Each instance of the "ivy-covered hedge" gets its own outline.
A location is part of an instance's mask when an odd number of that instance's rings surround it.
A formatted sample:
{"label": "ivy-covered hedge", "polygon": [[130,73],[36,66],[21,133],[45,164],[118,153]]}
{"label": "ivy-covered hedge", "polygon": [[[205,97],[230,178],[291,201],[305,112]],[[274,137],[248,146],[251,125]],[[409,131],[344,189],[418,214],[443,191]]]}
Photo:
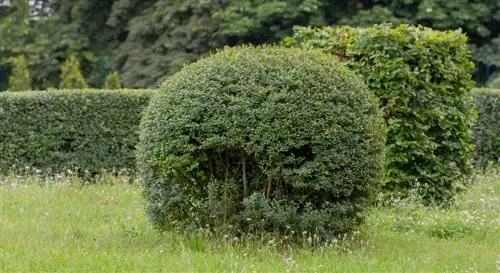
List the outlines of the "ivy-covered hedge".
{"label": "ivy-covered hedge", "polygon": [[473,150],[472,141],[473,109],[470,94],[473,84],[471,77],[472,68],[471,53],[466,43],[468,38],[460,31],[449,31],[443,32],[421,27],[402,25],[395,27],[391,25],[377,25],[371,28],[331,27],[312,29],[314,28],[297,27],[293,36],[285,39],[284,44],[291,47],[312,48],[320,48],[346,63],[348,67],[363,76],[370,89],[379,97],[388,127],[386,178],[385,186],[390,192],[405,194],[410,189],[419,188],[425,200],[440,202],[447,200],[457,191],[457,181],[463,181],[471,173]]}
{"label": "ivy-covered hedge", "polygon": [[488,89],[476,89],[473,93],[474,98],[475,98],[478,111],[478,120],[473,130],[476,148],[475,158],[476,166],[481,167],[486,167],[489,162],[499,163],[500,157],[500,89]]}
{"label": "ivy-covered hedge", "polygon": [[142,111],[147,105],[151,95],[156,91],[146,90],[83,90],[76,91],[60,90],[53,91],[7,92],[0,94],[0,174],[5,174],[11,172],[24,172],[25,168],[38,169],[45,173],[61,172],[69,169],[87,170],[94,173],[103,170],[134,168],[134,148],[138,138],[137,130],[139,125]]}

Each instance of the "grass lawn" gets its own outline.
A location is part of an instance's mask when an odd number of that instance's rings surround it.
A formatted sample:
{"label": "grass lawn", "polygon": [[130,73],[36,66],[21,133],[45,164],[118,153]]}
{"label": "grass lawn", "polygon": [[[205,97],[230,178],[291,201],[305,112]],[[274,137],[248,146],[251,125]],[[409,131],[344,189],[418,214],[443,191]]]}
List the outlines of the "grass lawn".
{"label": "grass lawn", "polygon": [[77,183],[51,183],[40,187],[35,178],[10,177],[1,179],[0,194],[1,203],[0,226],[0,272],[7,272],[500,272],[500,173],[478,177],[470,191],[459,197],[454,207],[449,209],[425,208],[409,202],[372,210],[356,241],[312,248],[293,249],[290,259],[285,259],[280,248],[263,241],[256,241],[233,244],[197,237],[167,233],[160,233],[153,229],[146,219],[140,185],[127,183],[116,178],[106,179],[107,183],[82,187]]}

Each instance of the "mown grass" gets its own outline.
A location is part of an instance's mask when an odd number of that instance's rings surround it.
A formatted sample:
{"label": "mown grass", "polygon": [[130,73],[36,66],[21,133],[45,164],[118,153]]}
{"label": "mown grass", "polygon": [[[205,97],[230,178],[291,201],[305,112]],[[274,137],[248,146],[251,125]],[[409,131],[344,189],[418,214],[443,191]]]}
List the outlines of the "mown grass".
{"label": "mown grass", "polygon": [[78,181],[63,177],[54,178],[50,184],[35,177],[22,178],[10,177],[1,179],[0,252],[0,272],[500,272],[500,176],[497,172],[477,178],[471,190],[458,198],[455,206],[449,209],[425,208],[413,202],[401,201],[391,205],[373,209],[354,241],[348,239],[340,243],[291,250],[291,255],[285,254],[281,247],[262,240],[226,243],[208,238],[169,233],[160,233],[153,229],[146,219],[140,185],[116,178],[106,178],[96,185],[81,186]]}

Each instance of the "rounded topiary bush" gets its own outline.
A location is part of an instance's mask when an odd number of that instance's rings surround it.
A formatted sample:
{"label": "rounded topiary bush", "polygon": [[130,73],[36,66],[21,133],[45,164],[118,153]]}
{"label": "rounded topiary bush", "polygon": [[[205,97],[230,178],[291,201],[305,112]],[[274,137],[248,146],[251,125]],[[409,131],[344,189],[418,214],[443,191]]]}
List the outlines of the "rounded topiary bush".
{"label": "rounded topiary bush", "polygon": [[305,231],[322,236],[328,236],[350,230],[362,220],[362,212],[380,182],[385,138],[382,116],[378,109],[376,99],[356,75],[324,53],[277,47],[253,47],[245,46],[225,49],[186,67],[163,84],[159,95],[154,98],[144,114],[141,125],[138,166],[142,176],[149,217],[157,227],[208,227],[247,233],[291,233],[300,234]]}

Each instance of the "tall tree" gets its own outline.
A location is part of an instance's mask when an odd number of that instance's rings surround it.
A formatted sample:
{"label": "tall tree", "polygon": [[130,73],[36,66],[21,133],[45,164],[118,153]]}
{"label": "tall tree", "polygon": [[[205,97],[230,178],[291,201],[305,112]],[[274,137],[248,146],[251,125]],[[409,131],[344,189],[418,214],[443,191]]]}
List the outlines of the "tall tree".
{"label": "tall tree", "polygon": [[290,29],[295,25],[324,25],[328,23],[326,15],[323,10],[328,6],[328,1],[316,0],[301,0],[293,1],[271,0],[255,0],[253,1],[229,1],[227,5],[219,11],[215,11],[213,19],[220,21],[220,28],[218,32],[221,35],[225,35],[249,42],[258,43],[265,43],[274,41],[278,41],[290,33]]}
{"label": "tall tree", "polygon": [[464,30],[470,38],[471,43],[480,46],[484,45],[499,34],[500,30],[500,2],[497,0],[455,0],[451,1],[447,0],[391,0],[387,1],[364,1],[359,10],[354,16],[346,16],[344,20],[350,24],[357,25],[363,25],[367,21],[371,23],[378,23],[397,20],[413,24],[420,24],[440,30],[455,29],[460,28]]}
{"label": "tall tree", "polygon": [[138,1],[128,1],[122,0],[115,3],[109,22],[117,25],[126,21],[125,17],[139,14],[128,21],[125,30],[126,39],[115,52],[114,61],[115,66],[121,71],[123,81],[126,86],[141,87],[157,85],[170,75],[180,69],[183,65],[194,61],[201,56],[225,45],[235,45],[243,43],[252,43],[257,44],[277,42],[286,35],[290,34],[293,25],[325,25],[328,21],[326,10],[331,10],[331,1],[319,0],[298,0],[294,1],[272,0],[239,1],[233,0],[181,0],[169,1],[163,0],[149,1],[149,6],[142,4]]}
{"label": "tall tree", "polygon": [[187,0],[164,1],[160,0],[147,7],[140,5],[135,6],[140,15],[131,19],[127,26],[127,36],[114,53],[114,63],[121,73],[124,85],[130,87],[143,87],[154,86],[179,69],[185,64],[195,61],[200,56],[216,48],[223,46],[226,42],[223,38],[215,36],[218,26],[211,14],[223,6],[224,0],[207,0],[203,1]]}
{"label": "tall tree", "polygon": [[36,89],[44,89],[59,85],[59,68],[69,53],[75,53],[82,61],[82,72],[91,79],[94,86],[99,86],[103,84],[108,71],[103,71],[108,64],[99,62],[99,56],[110,55],[112,46],[116,46],[116,34],[106,24],[114,0],[14,0],[5,16],[0,17],[0,71],[4,63],[2,61],[22,53],[28,57],[29,64],[32,69],[33,84]]}
{"label": "tall tree", "polygon": [[[3,5],[0,10],[0,76],[7,75],[8,71],[11,70],[11,59],[23,54],[26,55],[26,44],[28,44],[31,32],[29,17],[29,6],[26,0],[15,0],[7,4]],[[2,77],[5,82],[0,84],[3,88],[7,87],[8,77]]]}
{"label": "tall tree", "polygon": [[62,66],[61,68],[60,85],[60,89],[83,89],[87,87],[85,80],[81,73],[80,68],[80,64],[77,58],[73,55],[71,55]]}
{"label": "tall tree", "polygon": [[26,49],[26,45],[30,39],[31,31],[29,12],[30,10],[27,0],[13,0],[10,6],[4,10],[4,15],[0,19],[0,62],[4,63],[8,62],[9,58],[23,54]]}
{"label": "tall tree", "polygon": [[500,35],[497,36],[497,37],[493,39],[487,44],[480,48],[477,55],[478,60],[485,64],[490,65],[496,66],[500,71]]}
{"label": "tall tree", "polygon": [[[113,0],[50,0],[50,5],[51,13],[42,20],[39,20],[36,25],[36,29],[37,33],[43,33],[42,39],[37,39],[33,44],[33,50],[37,52],[36,65],[38,78],[36,78],[37,84],[45,87],[58,85],[58,70],[68,54],[75,54],[82,62],[82,73],[90,79],[90,84],[97,87],[103,84],[107,72],[102,70],[106,69],[106,63],[99,62],[99,57],[110,54],[112,46],[115,40],[115,33],[106,24],[107,19],[111,10]],[[42,65],[49,63],[48,69],[42,70]]]}
{"label": "tall tree", "polygon": [[357,13],[349,17],[345,17],[340,20],[339,24],[345,25],[349,25],[365,27],[371,26],[375,24],[386,23],[391,23],[397,25],[403,23],[408,23],[408,19],[396,16],[388,7],[384,7],[379,5],[376,5],[371,8],[359,10]]}
{"label": "tall tree", "polygon": [[364,26],[383,22],[421,24],[438,29],[464,29],[470,37],[471,44],[480,49],[477,60],[492,62],[496,57],[487,52],[487,59],[483,58],[485,52],[495,51],[497,44],[493,39],[500,34],[500,2],[496,0],[352,0],[181,0],[35,0],[13,0],[13,5],[0,8],[0,80],[4,71],[10,71],[9,58],[22,54],[28,57],[34,88],[42,89],[59,85],[59,68],[69,53],[75,53],[81,61],[82,71],[91,86],[103,86],[107,74],[114,70],[119,70],[125,87],[146,87],[155,86],[183,66],[225,45],[274,43],[291,33],[292,25],[307,25],[318,26],[342,24],[360,25]]}
{"label": "tall tree", "polygon": [[8,91],[27,91],[31,90],[31,77],[28,69],[27,62],[26,58],[22,55],[18,56],[18,57],[13,59],[13,66],[11,74],[9,80],[9,86]]}

